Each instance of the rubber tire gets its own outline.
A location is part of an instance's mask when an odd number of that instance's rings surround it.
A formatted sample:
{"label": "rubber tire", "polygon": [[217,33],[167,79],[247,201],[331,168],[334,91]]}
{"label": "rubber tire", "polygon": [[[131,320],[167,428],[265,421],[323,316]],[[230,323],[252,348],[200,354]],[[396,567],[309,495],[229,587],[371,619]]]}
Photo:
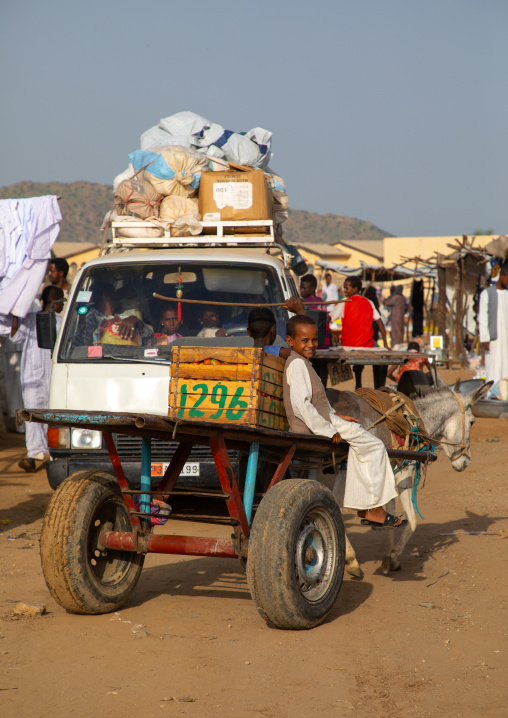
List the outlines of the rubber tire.
{"label": "rubber tire", "polygon": [[[311,628],[320,624],[332,608],[339,594],[345,568],[345,534],[340,510],[331,491],[317,481],[302,479],[287,479],[277,484],[264,496],[255,515],[249,540],[247,567],[247,578],[252,597],[260,614],[270,627],[298,630]],[[318,512],[327,518],[333,544],[330,551],[332,569],[323,594],[316,600],[308,600],[298,586],[296,562],[298,543],[306,518],[314,512]]]}
{"label": "rubber tire", "polygon": [[[106,519],[112,523],[115,530],[132,531],[132,525],[116,479],[106,472],[88,471],[78,471],[64,480],[52,497],[44,518],[40,544],[41,561],[45,581],[54,599],[68,612],[80,614],[100,614],[115,611],[125,603],[133,591],[139,579],[144,561],[145,555],[127,551],[109,551],[96,558],[94,546],[98,530],[93,531],[98,512],[102,512],[102,520]],[[104,566],[106,577],[95,574],[92,561],[99,561],[97,572]]]}

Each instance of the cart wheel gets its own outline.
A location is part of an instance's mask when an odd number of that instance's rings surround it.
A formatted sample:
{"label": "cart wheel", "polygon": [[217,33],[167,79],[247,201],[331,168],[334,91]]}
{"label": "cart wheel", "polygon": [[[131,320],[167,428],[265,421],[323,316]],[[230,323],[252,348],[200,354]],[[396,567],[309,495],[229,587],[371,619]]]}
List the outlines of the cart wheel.
{"label": "cart wheel", "polygon": [[94,471],[79,471],[67,478],[58,488],[51,500],[45,515],[40,543],[42,568],[47,585],[54,599],[69,612],[83,614],[99,614],[114,611],[124,604],[136,586],[144,563],[144,555],[129,551],[103,550],[98,549],[98,540],[105,523],[110,523],[115,531],[132,531],[131,521],[120,492],[116,479],[107,473]]}
{"label": "cart wheel", "polygon": [[283,629],[309,629],[321,623],[333,606],[340,590],[345,564],[345,536],[340,510],[332,493],[323,485],[311,480],[288,480],[276,484],[263,498],[254,519],[250,536],[247,565],[247,575],[251,594],[261,615],[270,626]]}

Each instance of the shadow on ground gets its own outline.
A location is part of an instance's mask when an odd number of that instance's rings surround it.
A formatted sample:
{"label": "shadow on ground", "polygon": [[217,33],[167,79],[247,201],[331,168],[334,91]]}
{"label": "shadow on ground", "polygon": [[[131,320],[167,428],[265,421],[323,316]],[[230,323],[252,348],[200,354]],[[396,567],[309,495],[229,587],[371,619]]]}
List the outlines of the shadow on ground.
{"label": "shadow on ground", "polygon": [[[388,577],[400,581],[425,581],[429,579],[420,573],[425,572],[425,565],[436,558],[437,554],[462,540],[460,534],[465,532],[486,532],[490,534],[496,534],[497,530],[495,524],[500,521],[505,521],[508,516],[496,516],[480,515],[470,511],[466,511],[466,516],[456,520],[440,523],[423,523],[419,525],[407,545],[402,556],[402,567],[400,571],[390,573]],[[387,532],[375,532],[359,528],[357,516],[344,515],[346,531],[355,551],[360,564],[368,562],[381,562],[387,551],[388,541]],[[380,565],[375,573],[381,573]],[[477,537],[483,538],[481,533]]]}
{"label": "shadow on ground", "polygon": [[[205,596],[211,598],[252,600],[246,576],[240,568],[236,559],[223,559],[209,558],[187,559],[183,557],[176,562],[147,568],[143,570],[139,584],[127,605],[132,606],[140,606],[155,596],[163,595],[178,596]],[[369,598],[374,588],[367,582],[356,582],[345,580],[336,603],[328,617],[328,622],[354,611]]]}
{"label": "shadow on ground", "polygon": [[[52,494],[42,493],[31,494],[29,498],[14,506],[0,509],[0,532],[7,532],[11,533],[19,527],[36,522],[43,517]],[[0,489],[9,484],[0,483]]]}

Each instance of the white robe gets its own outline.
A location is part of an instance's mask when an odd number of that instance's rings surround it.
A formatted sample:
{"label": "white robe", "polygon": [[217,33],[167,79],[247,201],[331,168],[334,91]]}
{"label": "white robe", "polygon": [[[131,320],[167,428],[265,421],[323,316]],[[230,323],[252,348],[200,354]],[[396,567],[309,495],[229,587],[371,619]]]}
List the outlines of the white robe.
{"label": "white robe", "polygon": [[[333,301],[338,300],[338,289],[337,285],[332,282],[328,285],[325,283],[322,284],[321,289],[321,296],[324,301]],[[336,305],[332,304],[333,305],[327,305],[326,308],[329,314],[330,314]]]}
{"label": "white robe", "polygon": [[[11,339],[14,344],[25,340],[21,361],[21,383],[24,408],[33,409],[47,409],[49,404],[49,392],[52,364],[51,353],[50,349],[42,349],[38,347],[36,329],[36,312],[30,312],[25,319],[21,320],[17,331]],[[41,459],[49,454],[47,438],[47,425],[33,422],[26,422],[25,440],[28,457]],[[61,317],[57,316],[57,329],[61,321]]]}
{"label": "white robe", "polygon": [[489,350],[485,352],[486,380],[488,381],[492,380],[496,382],[502,379],[508,379],[508,290],[497,290],[498,305],[497,318],[497,340],[491,340],[488,325],[488,294],[485,290],[480,294],[479,313],[479,332],[480,342],[490,342]]}
{"label": "white robe", "polygon": [[331,438],[338,432],[350,447],[347,466],[344,506],[356,510],[367,510],[385,505],[397,496],[394,476],[383,442],[357,424],[340,419],[329,404],[330,421],[326,421],[312,404],[312,386],[308,370],[303,360],[294,359],[287,368],[286,377],[290,387],[290,400],[295,415],[315,434]]}
{"label": "white robe", "polygon": [[42,197],[0,200],[0,315],[7,316],[11,314],[18,317],[26,317],[44,279],[48,260],[51,258],[51,248],[59,233],[59,221],[62,219],[56,196],[51,195]]}

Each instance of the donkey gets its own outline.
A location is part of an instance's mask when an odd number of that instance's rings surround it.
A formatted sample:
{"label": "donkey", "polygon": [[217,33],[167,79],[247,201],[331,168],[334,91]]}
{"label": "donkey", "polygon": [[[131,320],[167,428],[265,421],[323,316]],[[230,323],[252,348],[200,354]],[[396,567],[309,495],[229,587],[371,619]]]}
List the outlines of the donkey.
{"label": "donkey", "polygon": [[[466,469],[471,462],[470,449],[470,431],[475,419],[471,410],[472,405],[486,394],[493,382],[486,383],[478,389],[467,393],[459,393],[457,384],[453,390],[436,375],[436,387],[430,390],[424,395],[412,399],[423,421],[427,432],[437,445],[441,444],[444,452],[451,462],[453,468],[460,472]],[[401,569],[400,557],[408,541],[416,529],[416,514],[411,498],[416,463],[412,462],[395,474],[396,482],[400,500],[408,519],[408,524],[401,530],[387,530],[389,542],[388,551],[382,562],[382,570],[384,574]],[[364,428],[369,428],[381,415],[358,395],[352,392],[327,389],[327,396],[331,405],[337,413],[349,415],[357,419]],[[354,550],[346,535],[346,571],[355,578],[362,579],[364,574],[358,563]],[[385,421],[375,425],[370,431],[384,442],[387,448],[391,448],[391,437]],[[332,490],[339,504],[342,504],[345,484],[345,470],[338,473]],[[389,513],[395,513],[395,499],[386,508]]]}

